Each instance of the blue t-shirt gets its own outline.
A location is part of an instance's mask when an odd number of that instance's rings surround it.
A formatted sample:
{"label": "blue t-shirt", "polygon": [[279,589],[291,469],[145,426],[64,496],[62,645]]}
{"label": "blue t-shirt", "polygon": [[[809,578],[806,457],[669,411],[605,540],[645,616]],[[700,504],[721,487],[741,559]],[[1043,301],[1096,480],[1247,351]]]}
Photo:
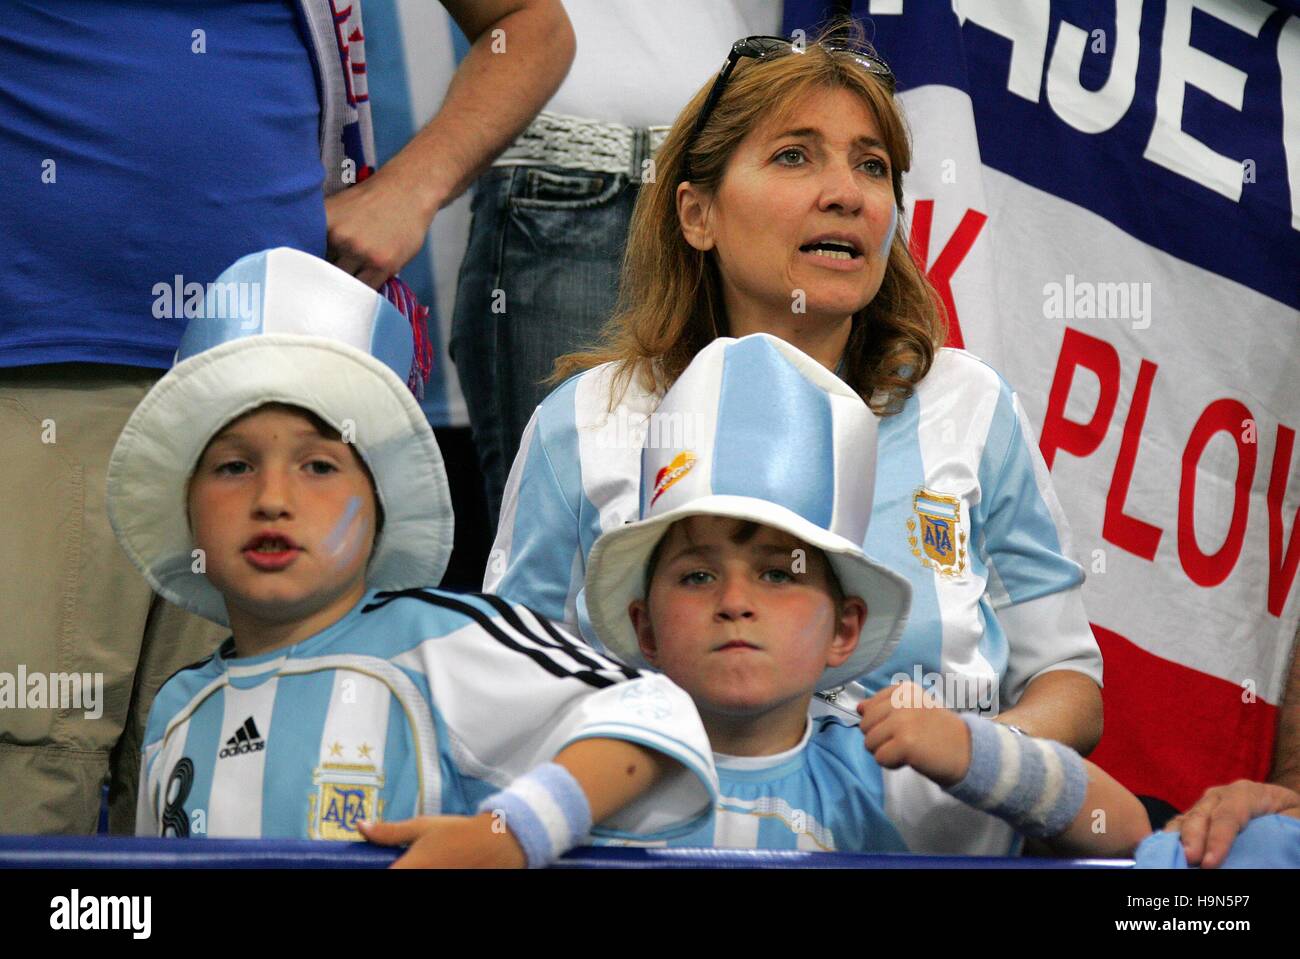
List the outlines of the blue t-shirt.
{"label": "blue t-shirt", "polygon": [[319,138],[320,105],[312,59],[293,0],[45,0],[5,4],[0,23],[0,161],[5,183],[0,203],[0,366],[81,361],[168,368],[186,322],[184,283],[207,284],[241,255],[282,244],[323,256],[325,229]]}
{"label": "blue t-shirt", "polygon": [[737,757],[714,754],[720,792],[712,816],[693,830],[670,839],[658,841],[625,840],[613,841],[598,837],[597,845],[658,845],[684,847],[855,852],[860,853],[905,852],[909,849],[886,813],[882,770],[864,744],[859,727],[828,716],[809,720],[804,737],[792,750],[772,756]]}

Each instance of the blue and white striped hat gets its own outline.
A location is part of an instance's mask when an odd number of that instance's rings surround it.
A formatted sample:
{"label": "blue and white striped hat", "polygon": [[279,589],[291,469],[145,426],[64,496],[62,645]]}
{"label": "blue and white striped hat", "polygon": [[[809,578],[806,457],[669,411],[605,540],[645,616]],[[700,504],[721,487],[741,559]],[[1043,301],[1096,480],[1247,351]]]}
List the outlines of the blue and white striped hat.
{"label": "blue and white striped hat", "polygon": [[230,421],[269,402],[306,408],[351,440],[371,472],[385,520],[368,567],[367,588],[396,589],[438,584],[453,548],[453,514],[443,461],[433,432],[408,385],[414,350],[411,324],[384,297],[333,265],[296,249],[275,248],[241,258],[206,287],[203,302],[187,326],[172,369],[155,384],[130,417],[112,453],[107,476],[109,518],[120,544],[157,592],[178,605],[219,624],[228,624],[225,601],[204,574],[193,572],[193,541],[187,521],[186,486],[207,443]]}
{"label": "blue and white striped hat", "polygon": [[825,552],[846,594],[863,597],[869,609],[856,652],[841,666],[826,670],[818,689],[832,688],[864,675],[884,662],[898,643],[910,607],[911,587],[904,577],[868,557],[862,550],[871,513],[877,446],[877,418],[855,392],[823,366],[783,340],[765,333],[739,338],[718,338],[701,351],[667,393],[651,420],[642,453],[641,521],[608,531],[596,541],[587,560],[586,594],[589,617],[599,639],[615,654],[638,665],[644,663],[628,613],[629,603],[646,595],[646,569],[654,548],[673,522],[694,515],[714,515],[752,521],[784,531]]}

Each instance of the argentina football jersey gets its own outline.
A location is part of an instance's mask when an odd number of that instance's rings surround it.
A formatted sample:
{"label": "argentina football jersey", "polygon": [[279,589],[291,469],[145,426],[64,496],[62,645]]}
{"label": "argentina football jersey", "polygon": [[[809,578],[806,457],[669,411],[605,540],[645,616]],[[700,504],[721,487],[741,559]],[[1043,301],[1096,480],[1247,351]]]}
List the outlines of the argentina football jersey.
{"label": "argentina football jersey", "polygon": [[[1075,560],[1069,528],[1018,396],[996,371],[968,352],[945,348],[899,411],[879,418],[878,457],[869,525],[862,547],[868,555],[906,578],[912,589],[911,609],[900,642],[885,662],[858,679],[862,696],[907,679],[930,690],[949,708],[992,716],[1016,704],[1033,678],[1052,670],[1074,670],[1101,683],[1101,656],[1082,603],[1083,570]],[[625,390],[617,390],[613,363],[574,376],[554,391],[534,412],[511,472],[484,588],[568,624],[597,648],[602,648],[591,623],[585,583],[589,555],[599,536],[640,518],[642,442],[653,435],[660,398],[632,378]],[[919,775],[885,775],[885,809],[914,852],[1004,855],[1018,847],[1016,835],[1005,823],[962,804]]]}
{"label": "argentina football jersey", "polygon": [[597,844],[621,845],[875,853],[908,851],[908,846],[886,814],[882,769],[863,745],[861,731],[849,721],[827,716],[809,720],[804,736],[794,748],[776,755],[755,757],[714,756],[719,782],[719,796],[711,817],[689,833],[665,840],[615,842],[601,837]]}
{"label": "argentina football jersey", "polygon": [[159,691],[146,732],[136,831],[141,835],[362,840],[357,822],[439,814],[474,814],[478,803],[580,739],[598,737],[633,741],[678,759],[683,767],[607,825],[621,834],[665,838],[693,828],[707,813],[715,786],[706,740],[689,697],[662,677],[641,673],[583,646],[526,610],[490,596],[462,596],[431,590],[369,591],[344,618],[306,641],[259,656],[237,658],[230,640],[212,658],[178,673]]}
{"label": "argentina football jersey", "polygon": [[[1081,602],[1083,570],[1075,560],[1068,526],[1018,396],[993,369],[965,350],[940,349],[932,369],[897,413],[879,419],[879,452],[870,525],[862,549],[910,581],[913,601],[903,637],[890,659],[861,680],[871,693],[903,677],[928,687],[943,676],[948,686],[935,690],[949,707],[993,714],[1016,703],[1032,678],[1049,669],[1073,669],[1101,681],[1101,657]],[[587,557],[598,536],[639,516],[641,446],[622,437],[647,437],[659,399],[632,382],[611,412],[613,367],[607,364],[572,378],[552,393],[535,411],[511,474],[485,588],[571,625],[590,643],[600,646],[588,616],[584,580]]]}

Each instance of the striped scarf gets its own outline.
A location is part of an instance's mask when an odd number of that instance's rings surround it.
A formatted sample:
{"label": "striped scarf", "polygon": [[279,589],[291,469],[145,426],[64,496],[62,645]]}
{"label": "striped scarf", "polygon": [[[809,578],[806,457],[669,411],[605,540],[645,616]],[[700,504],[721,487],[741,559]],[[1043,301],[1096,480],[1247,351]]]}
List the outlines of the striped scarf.
{"label": "striped scarf", "polygon": [[[335,35],[346,89],[347,111],[341,137],[345,157],[351,162],[355,177],[349,185],[362,182],[374,173],[377,164],[366,72],[364,37],[359,0],[328,0],[333,17]],[[427,327],[429,308],[421,304],[409,286],[395,274],[379,290],[411,323],[414,343],[414,353],[407,384],[418,399],[423,399],[425,384],[432,372],[433,350]]]}

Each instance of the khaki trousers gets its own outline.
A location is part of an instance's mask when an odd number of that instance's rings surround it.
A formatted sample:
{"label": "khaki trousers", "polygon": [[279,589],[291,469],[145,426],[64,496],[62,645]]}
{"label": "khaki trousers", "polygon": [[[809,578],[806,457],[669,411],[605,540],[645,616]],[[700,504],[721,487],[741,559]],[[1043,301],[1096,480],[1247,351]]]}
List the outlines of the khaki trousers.
{"label": "khaki trousers", "polygon": [[[141,743],[149,706],[162,683],[177,670],[209,655],[228,632],[157,597],[117,544],[107,519],[105,474],[111,451],[128,417],[162,371],[95,363],[0,368],[0,833],[90,834],[96,831],[103,782],[110,783],[110,829],[115,833],[133,833]],[[97,677],[102,677],[102,695],[93,703]],[[82,676],[80,701],[73,672]]]}

